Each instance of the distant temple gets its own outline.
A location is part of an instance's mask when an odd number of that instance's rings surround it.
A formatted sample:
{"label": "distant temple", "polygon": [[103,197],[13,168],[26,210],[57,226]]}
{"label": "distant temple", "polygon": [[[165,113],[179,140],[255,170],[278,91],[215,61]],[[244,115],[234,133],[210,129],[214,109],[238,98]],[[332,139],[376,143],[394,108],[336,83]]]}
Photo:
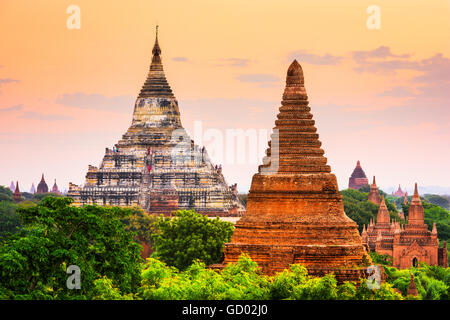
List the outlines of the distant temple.
{"label": "distant temple", "polygon": [[392,195],[396,197],[400,198],[405,196],[405,192],[403,192],[403,189],[402,191],[400,184],[396,192],[392,192]]}
{"label": "distant temple", "polygon": [[22,201],[23,199],[22,200],[22,195],[19,188],[18,182],[16,182],[15,191],[14,189],[13,198],[14,202],[16,202],[17,203]]}
{"label": "distant temple", "polygon": [[213,216],[240,216],[245,210],[239,199],[236,185],[228,186],[223,175],[221,166],[212,164],[204,147],[199,147],[188,135],[181,123],[178,103],[166,79],[161,60],[161,51],[156,34],[152,60],[147,78],[136,101],[131,125],[121,139],[112,149],[106,148],[105,154],[99,167],[89,166],[84,187],[69,183],[68,196],[74,198],[74,205],[81,206],[85,204],[124,206],[138,205],[148,212],[169,214],[177,209],[194,209],[200,213]]}
{"label": "distant temple", "polygon": [[364,247],[355,222],[346,216],[336,177],[332,174],[320,142],[304,85],[303,69],[295,59],[287,70],[286,85],[269,146],[257,173],[253,177],[250,191],[248,195],[247,210],[243,217],[237,222],[230,243],[225,243],[223,263],[211,267],[223,268],[227,263],[235,263],[244,252],[249,254],[253,261],[257,262],[265,274],[273,274],[288,268],[292,264],[303,264],[308,270],[308,274],[315,276],[322,276],[328,273],[334,273],[338,281],[356,281],[367,276],[366,269],[363,265],[372,261]]}
{"label": "distant temple", "polygon": [[370,187],[370,191],[368,197],[368,201],[369,201],[377,205],[380,205],[381,203],[381,199],[377,185],[376,184],[375,177],[374,175],[372,184]]}
{"label": "distant temple", "polygon": [[11,181],[10,188],[10,189],[13,193],[15,190],[15,185],[13,181]]}
{"label": "distant temple", "polygon": [[424,210],[418,192],[416,183],[414,193],[409,210],[408,220],[407,224],[403,225],[395,221],[391,221],[383,196],[375,224],[372,219],[367,227],[364,224],[362,235],[363,242],[370,251],[388,255],[392,257],[394,267],[403,269],[418,265],[419,262],[424,262],[430,265],[448,266],[446,241],[443,248],[439,248],[438,236],[435,223],[431,232],[424,222]]}
{"label": "distant temple", "polygon": [[30,190],[31,195],[32,194],[35,194],[36,192],[35,186],[33,182]]}
{"label": "distant temple", "polygon": [[44,176],[44,174],[42,174],[42,178],[37,187],[37,194],[39,194],[48,193],[48,186],[45,181]]}
{"label": "distant temple", "polygon": [[62,193],[60,192],[56,183],[56,178],[54,181],[54,184],[52,188],[51,193],[60,194]]}
{"label": "distant temple", "polygon": [[368,180],[360,164],[360,163],[359,159],[356,166],[349,179],[349,188],[358,190],[361,187],[369,184]]}

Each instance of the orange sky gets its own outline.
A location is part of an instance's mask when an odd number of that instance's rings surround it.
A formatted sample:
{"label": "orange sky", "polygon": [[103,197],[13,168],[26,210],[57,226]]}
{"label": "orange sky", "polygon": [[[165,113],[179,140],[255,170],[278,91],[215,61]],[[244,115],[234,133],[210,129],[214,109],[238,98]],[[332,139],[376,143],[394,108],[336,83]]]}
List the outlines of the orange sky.
{"label": "orange sky", "polygon": [[[11,180],[18,180],[26,191],[44,172],[50,185],[55,179],[65,189],[69,181],[82,184],[88,164],[99,165],[106,146],[111,148],[130,124],[134,100],[145,78],[151,57],[155,25],[160,24],[160,42],[166,75],[179,101],[184,126],[192,133],[194,121],[202,120],[204,129],[250,128],[271,130],[283,90],[285,72],[291,60],[296,57],[303,67],[308,95],[324,149],[341,188],[345,188],[356,161],[360,160],[368,176],[376,175],[378,185],[385,187],[401,184],[411,190],[415,181],[424,186],[438,185],[449,187],[450,125],[450,1],[262,1],[164,1],[132,0],[126,1],[0,0],[0,21],[1,39],[0,64],[0,184],[9,185]],[[224,172],[228,183],[237,182],[240,190],[248,189],[252,176],[257,170],[257,164],[236,165],[223,162]],[[69,30],[66,26],[67,8],[72,3],[81,8],[81,30]],[[374,3],[381,8],[381,30],[368,30],[366,8]]]}

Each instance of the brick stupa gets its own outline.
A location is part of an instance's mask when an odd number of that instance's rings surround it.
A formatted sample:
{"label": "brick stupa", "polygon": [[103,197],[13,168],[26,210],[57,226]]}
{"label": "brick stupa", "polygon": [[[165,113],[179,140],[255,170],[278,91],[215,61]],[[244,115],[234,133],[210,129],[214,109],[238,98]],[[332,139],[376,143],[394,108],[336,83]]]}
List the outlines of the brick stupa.
{"label": "brick stupa", "polygon": [[235,230],[230,243],[225,244],[223,265],[237,261],[242,252],[246,252],[258,263],[264,273],[271,274],[288,268],[290,264],[299,263],[307,267],[311,275],[321,276],[334,271],[338,280],[357,280],[364,275],[364,269],[356,268],[370,260],[364,248],[355,222],[346,216],[336,178],[327,162],[312,117],[304,84],[303,70],[295,59],[287,71],[286,86],[269,147],[258,171],[253,177],[248,197],[247,210],[243,217],[236,223]]}

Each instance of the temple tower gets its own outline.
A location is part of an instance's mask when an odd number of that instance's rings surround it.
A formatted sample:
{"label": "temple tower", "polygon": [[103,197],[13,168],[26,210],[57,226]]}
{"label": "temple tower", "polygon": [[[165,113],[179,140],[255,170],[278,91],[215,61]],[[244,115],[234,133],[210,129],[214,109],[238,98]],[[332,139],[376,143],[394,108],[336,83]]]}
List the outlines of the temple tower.
{"label": "temple tower", "polygon": [[51,191],[53,193],[60,194],[60,192],[57,185],[56,180],[55,178],[54,183],[54,184]]}
{"label": "temple tower", "polygon": [[380,205],[381,201],[381,200],[377,185],[376,184],[375,177],[374,175],[372,184],[370,187],[370,191],[368,197],[368,201],[369,201],[377,205]]}
{"label": "temple tower", "polygon": [[44,176],[44,174],[42,174],[41,180],[38,185],[37,188],[37,193],[40,194],[44,193],[48,193],[48,186],[45,181]]}
{"label": "temple tower", "polygon": [[16,202],[17,203],[22,201],[23,199],[22,200],[22,195],[19,188],[18,181],[16,183],[15,189],[13,194],[13,198],[14,202]]}
{"label": "temple tower", "polygon": [[400,225],[397,221],[390,222],[390,217],[383,197],[377,216],[376,224],[370,223],[366,231],[362,234],[365,245],[372,251],[391,256],[393,260],[393,266],[401,269],[416,266],[421,262],[425,262],[430,265],[434,265],[447,266],[447,251],[444,243],[444,248],[439,248],[438,233],[435,223],[430,232],[427,225],[424,222],[424,212],[416,183],[413,197],[409,211],[408,223],[404,225]]}
{"label": "temple tower", "polygon": [[36,192],[35,186],[33,182],[32,185],[30,189],[30,193],[33,194],[37,193]]}
{"label": "temple tower", "polygon": [[74,199],[74,205],[80,206],[86,204],[110,205],[127,207],[138,205],[148,212],[169,214],[176,209],[193,209],[200,213],[213,216],[240,216],[245,209],[238,198],[237,190],[228,185],[218,166],[212,164],[205,148],[196,145],[182,126],[178,102],[166,78],[163,67],[157,29],[156,37],[152,52],[152,59],[146,78],[135,103],[130,127],[112,149],[106,148],[104,157],[99,167],[89,165],[84,187],[70,183],[68,196]]}
{"label": "temple tower", "polygon": [[[235,224],[235,230],[230,243],[225,244],[224,252],[225,256],[224,264],[237,261],[241,253],[246,252],[256,261],[265,273],[270,274],[288,268],[290,264],[300,263],[306,266],[310,274],[321,275],[336,271],[336,277],[342,281],[342,270],[359,266],[370,260],[363,246],[358,232],[356,223],[346,216],[335,176],[327,164],[313,117],[304,85],[303,70],[295,59],[288,69],[285,90],[275,125],[263,163],[253,177],[245,215]],[[363,272],[354,274],[356,279],[364,276]]]}
{"label": "temple tower", "polygon": [[357,190],[363,186],[368,185],[369,183],[364,171],[361,166],[359,159],[356,166],[351,175],[349,179],[349,188]]}

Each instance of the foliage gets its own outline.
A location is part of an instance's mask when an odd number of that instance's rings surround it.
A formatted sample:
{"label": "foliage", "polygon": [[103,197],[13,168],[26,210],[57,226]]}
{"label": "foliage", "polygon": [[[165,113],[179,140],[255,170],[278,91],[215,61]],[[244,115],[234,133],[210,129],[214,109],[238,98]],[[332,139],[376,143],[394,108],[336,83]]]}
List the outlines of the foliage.
{"label": "foliage", "polygon": [[198,260],[194,261],[192,265],[184,271],[179,271],[175,268],[171,267],[160,261],[152,258],[148,259],[142,274],[142,283],[137,296],[144,299],[185,300],[232,299],[268,299],[270,295],[269,283],[266,278],[260,272],[257,264],[252,261],[247,256],[243,256],[236,264],[231,264],[226,267],[220,272],[206,268],[204,263]]}
{"label": "foliage", "polygon": [[[87,206],[80,208],[70,206],[72,199],[64,198],[45,197],[38,205],[24,208],[18,208],[18,212],[27,232],[23,234],[9,238],[0,248],[0,291],[7,292],[7,298],[24,299],[73,299],[91,299],[95,293],[95,281],[104,275],[123,292],[135,292],[140,281],[140,267],[139,246],[133,240],[133,234],[125,231],[120,219],[131,213],[129,210],[117,208],[107,208],[96,206]],[[68,290],[66,286],[67,275],[66,271],[67,265],[77,265],[81,270],[81,290]]]}
{"label": "foliage", "polygon": [[[343,198],[344,209],[347,216],[356,222],[358,226],[359,231],[362,232],[363,226],[369,224],[370,220],[372,219],[376,220],[377,215],[379,208],[379,206],[369,201],[368,200],[368,193],[352,189],[347,189],[341,191]],[[395,205],[389,201],[386,200],[385,202],[390,214],[391,219],[400,221]]]}
{"label": "foliage", "polygon": [[10,234],[18,232],[21,228],[21,222],[16,210],[18,206],[12,202],[8,201],[0,201],[0,238],[4,238]]}
{"label": "foliage", "polygon": [[230,240],[233,231],[233,227],[232,223],[221,221],[218,217],[211,219],[194,211],[189,210],[181,210],[174,213],[174,217],[160,217],[156,225],[158,230],[152,236],[155,251],[153,255],[168,264],[182,270],[190,266],[194,260],[199,259],[209,265],[218,262],[221,258],[224,243]]}
{"label": "foliage", "polygon": [[373,263],[375,264],[390,265],[388,266],[392,265],[392,257],[389,255],[380,254],[376,252],[369,252],[369,254],[371,258]]}
{"label": "foliage", "polygon": [[139,243],[145,243],[151,248],[153,244],[152,241],[152,237],[157,231],[157,227],[156,225],[157,221],[157,217],[154,215],[150,215],[145,212],[139,207],[131,207],[132,214],[121,220],[125,225],[125,230],[135,233],[135,240]]}
{"label": "foliage", "polygon": [[423,263],[417,268],[399,270],[393,267],[385,267],[385,271],[388,276],[387,282],[393,285],[393,287],[401,291],[402,295],[406,296],[412,273],[414,276],[414,281],[420,297],[421,299],[436,300],[448,300],[450,296],[450,268],[445,268],[438,266],[430,266]]}
{"label": "foliage", "polygon": [[425,193],[424,198],[428,203],[442,207],[444,209],[450,210],[450,203],[448,199],[439,195],[431,194],[426,194]]}

